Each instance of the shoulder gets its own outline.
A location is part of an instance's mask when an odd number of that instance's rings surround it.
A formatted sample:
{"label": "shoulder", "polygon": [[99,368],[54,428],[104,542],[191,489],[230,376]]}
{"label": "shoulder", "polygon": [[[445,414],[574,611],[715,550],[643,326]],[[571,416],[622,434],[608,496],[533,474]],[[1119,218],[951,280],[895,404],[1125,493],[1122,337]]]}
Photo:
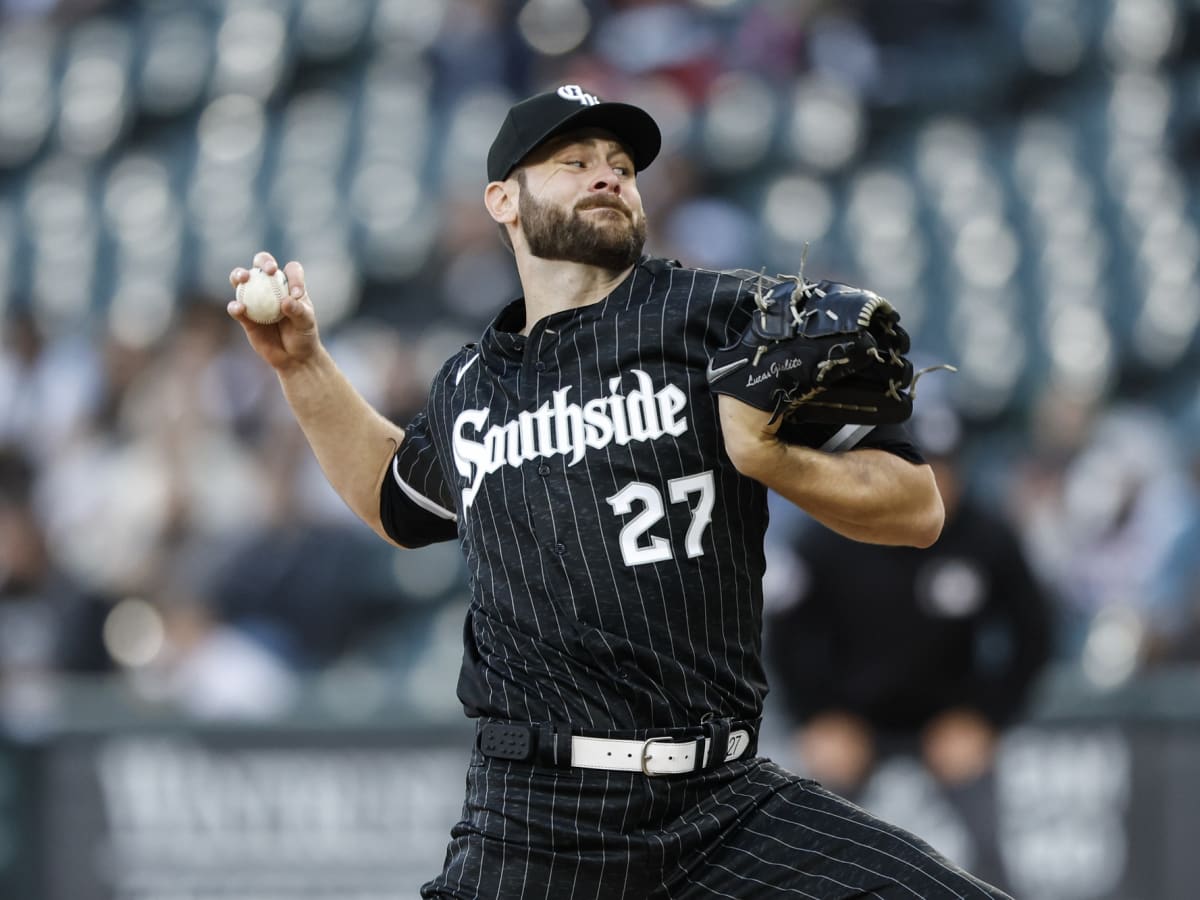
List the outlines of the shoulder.
{"label": "shoulder", "polygon": [[467,368],[477,360],[480,353],[479,344],[474,341],[463,345],[446,359],[436,372],[431,381],[432,388],[436,391],[439,387],[448,386],[452,388],[460,381]]}
{"label": "shoulder", "polygon": [[651,293],[675,306],[689,319],[699,317],[719,332],[718,340],[724,340],[733,331],[740,331],[748,319],[753,306],[753,297],[756,290],[767,290],[779,280],[748,269],[717,270],[684,265],[677,260],[649,258],[642,260],[641,267],[655,278]]}
{"label": "shoulder", "polygon": [[738,269],[718,270],[686,265],[676,259],[652,257],[644,257],[639,265],[657,280],[667,280],[680,284],[690,283],[723,293],[736,296],[752,289],[760,280],[767,285],[773,285],[779,282],[779,278],[766,276],[761,272],[748,269]]}
{"label": "shoulder", "polygon": [[464,344],[456,351],[448,357],[439,370],[439,375],[445,374],[456,370],[463,364],[469,361],[478,355],[480,351],[478,342],[473,341]]}

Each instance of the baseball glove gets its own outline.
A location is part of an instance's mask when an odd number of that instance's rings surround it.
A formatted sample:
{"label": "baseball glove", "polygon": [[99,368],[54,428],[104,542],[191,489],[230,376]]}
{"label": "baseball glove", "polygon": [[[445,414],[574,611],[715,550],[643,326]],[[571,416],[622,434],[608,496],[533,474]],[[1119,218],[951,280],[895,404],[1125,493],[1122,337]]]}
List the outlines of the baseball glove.
{"label": "baseball glove", "polygon": [[910,347],[909,336],[899,324],[900,315],[888,301],[872,292],[832,281],[807,282],[802,276],[783,279],[764,292],[761,280],[755,292],[756,309],[740,340],[718,351],[708,364],[707,377],[713,392],[730,396],[772,414],[771,423],[781,416],[795,422],[885,424],[904,422],[911,416],[915,378],[912,364],[905,356]]}

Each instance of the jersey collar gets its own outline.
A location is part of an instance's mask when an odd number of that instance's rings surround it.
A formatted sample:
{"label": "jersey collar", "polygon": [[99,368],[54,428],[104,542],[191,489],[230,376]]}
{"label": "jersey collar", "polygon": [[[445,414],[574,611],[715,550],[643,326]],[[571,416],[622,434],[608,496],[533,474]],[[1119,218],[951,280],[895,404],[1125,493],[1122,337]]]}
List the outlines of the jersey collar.
{"label": "jersey collar", "polygon": [[526,315],[524,296],[520,297],[507,304],[493,320],[486,330],[480,342],[485,351],[504,357],[521,357],[529,338],[548,325],[560,325],[572,320],[582,321],[595,316],[604,316],[613,306],[613,299],[627,298],[636,285],[648,297],[648,289],[652,284],[660,261],[644,255],[631,270],[629,275],[605,298],[593,304],[577,309],[565,310],[546,317],[537,323],[529,336],[518,333],[525,323]]}

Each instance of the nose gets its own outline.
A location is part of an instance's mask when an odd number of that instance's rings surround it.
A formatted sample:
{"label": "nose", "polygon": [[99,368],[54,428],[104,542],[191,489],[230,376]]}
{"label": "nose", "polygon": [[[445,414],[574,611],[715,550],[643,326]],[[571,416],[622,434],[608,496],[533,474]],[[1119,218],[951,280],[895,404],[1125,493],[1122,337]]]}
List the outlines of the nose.
{"label": "nose", "polygon": [[619,196],[621,189],[620,179],[612,168],[611,167],[601,170],[592,184],[591,189],[597,192],[608,191]]}

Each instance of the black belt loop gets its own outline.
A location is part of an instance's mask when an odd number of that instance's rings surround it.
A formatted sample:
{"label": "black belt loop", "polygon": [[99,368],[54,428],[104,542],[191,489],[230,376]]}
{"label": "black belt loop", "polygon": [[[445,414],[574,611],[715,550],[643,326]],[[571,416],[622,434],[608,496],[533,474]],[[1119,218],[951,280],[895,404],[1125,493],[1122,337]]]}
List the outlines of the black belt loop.
{"label": "black belt loop", "polygon": [[707,750],[697,754],[696,770],[711,769],[723,764],[728,750],[728,741],[732,728],[732,720],[725,718],[721,719],[709,718],[702,724],[707,740]]}
{"label": "black belt loop", "polygon": [[546,723],[536,727],[537,739],[537,760],[540,764],[558,768],[564,768],[570,766],[570,730],[568,726]]}
{"label": "black belt loop", "polygon": [[738,757],[742,759],[747,759],[757,755],[758,749],[758,742],[762,720],[758,719],[745,725],[749,735],[749,744],[746,750]]}

